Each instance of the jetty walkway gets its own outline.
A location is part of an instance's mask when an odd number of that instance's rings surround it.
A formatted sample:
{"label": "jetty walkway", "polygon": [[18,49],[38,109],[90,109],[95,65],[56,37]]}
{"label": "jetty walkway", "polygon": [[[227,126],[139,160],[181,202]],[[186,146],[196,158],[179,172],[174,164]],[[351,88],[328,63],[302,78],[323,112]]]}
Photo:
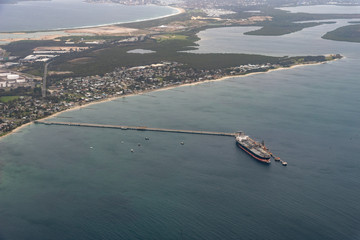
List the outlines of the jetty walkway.
{"label": "jetty walkway", "polygon": [[149,131],[160,132],[180,133],[191,134],[207,135],[224,136],[235,137],[235,133],[216,132],[206,131],[184,130],[173,129],[157,128],[150,128],[143,126],[135,126],[113,125],[97,124],[87,123],[65,122],[50,122],[42,120],[36,120],[35,123],[39,124],[52,125],[73,126],[85,127],[102,128],[107,128],[125,130]]}

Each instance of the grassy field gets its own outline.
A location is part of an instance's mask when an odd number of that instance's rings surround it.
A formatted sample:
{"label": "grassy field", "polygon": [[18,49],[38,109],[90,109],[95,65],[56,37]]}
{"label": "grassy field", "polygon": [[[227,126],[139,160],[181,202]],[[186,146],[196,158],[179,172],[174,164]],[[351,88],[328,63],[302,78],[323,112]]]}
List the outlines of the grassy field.
{"label": "grassy field", "polygon": [[321,37],[324,39],[339,41],[356,42],[360,43],[360,24],[356,24],[358,25],[352,25],[341,27],[325,34],[325,35]]}
{"label": "grassy field", "polygon": [[159,35],[154,38],[159,42],[167,41],[172,40],[187,40],[188,36],[184,35],[176,34],[166,34],[162,35]]}
{"label": "grassy field", "polygon": [[5,103],[15,100],[19,99],[19,96],[3,96],[1,97],[0,98],[0,102]]}

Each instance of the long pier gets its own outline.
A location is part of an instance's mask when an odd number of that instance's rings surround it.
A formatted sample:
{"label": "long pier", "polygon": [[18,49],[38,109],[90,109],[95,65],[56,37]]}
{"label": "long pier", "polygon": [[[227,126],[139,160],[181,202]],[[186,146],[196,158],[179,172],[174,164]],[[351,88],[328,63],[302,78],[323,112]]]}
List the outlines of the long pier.
{"label": "long pier", "polygon": [[103,128],[107,128],[125,130],[149,131],[160,132],[180,133],[191,134],[208,135],[221,136],[225,136],[234,137],[235,133],[216,132],[206,131],[184,130],[173,129],[157,128],[151,128],[143,126],[135,126],[113,125],[97,124],[87,123],[65,122],[50,122],[42,120],[36,120],[35,123],[40,124],[51,125],[72,126],[84,127]]}
{"label": "long pier", "polygon": [[[115,129],[126,130],[147,131],[160,132],[179,133],[190,134],[207,135],[220,136],[235,137],[235,133],[218,132],[206,131],[184,130],[173,129],[157,128],[149,128],[145,126],[134,126],[116,125],[96,124],[88,123],[66,122],[50,122],[43,120],[35,120],[37,121],[33,121],[37,124],[51,125],[70,126],[85,127],[100,128],[106,128]],[[280,161],[284,167],[288,163],[275,156],[270,152],[269,153],[275,160],[276,161]]]}

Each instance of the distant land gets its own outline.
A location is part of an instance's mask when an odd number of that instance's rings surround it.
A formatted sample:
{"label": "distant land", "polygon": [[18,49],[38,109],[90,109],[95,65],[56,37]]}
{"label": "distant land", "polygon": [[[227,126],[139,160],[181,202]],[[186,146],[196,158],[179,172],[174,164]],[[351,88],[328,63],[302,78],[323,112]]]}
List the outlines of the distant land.
{"label": "distant land", "polygon": [[249,7],[251,8],[261,6],[268,6],[272,7],[277,6],[293,6],[316,5],[332,4],[343,5],[357,5],[360,3],[356,0],[340,0],[336,1],[328,0],[260,0],[254,1],[232,0],[208,0],[204,1],[196,0],[171,1],[155,0],[135,0],[131,1],[125,0],[87,0],[90,2],[110,2],[126,4],[151,4],[175,4],[190,8],[226,8],[239,6],[242,7]]}
{"label": "distant land", "polygon": [[355,24],[357,25],[352,25],[341,27],[333,31],[326,33],[322,38],[330,40],[340,41],[355,42],[360,43],[360,24]]}
{"label": "distant land", "polygon": [[300,31],[305,28],[312,27],[324,24],[331,24],[335,22],[311,22],[309,23],[288,23],[270,24],[263,26],[261,29],[248,32],[244,33],[247,35],[256,35],[261,36],[259,35],[268,36],[279,36],[284,35],[295,32]]}
{"label": "distant land", "polygon": [[18,2],[27,1],[52,1],[50,0],[0,0],[0,4],[17,4]]}

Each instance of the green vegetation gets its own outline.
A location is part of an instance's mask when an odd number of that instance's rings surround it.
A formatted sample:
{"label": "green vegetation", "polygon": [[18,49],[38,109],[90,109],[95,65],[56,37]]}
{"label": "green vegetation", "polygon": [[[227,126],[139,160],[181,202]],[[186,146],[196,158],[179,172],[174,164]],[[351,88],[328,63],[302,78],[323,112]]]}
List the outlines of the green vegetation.
{"label": "green vegetation", "polygon": [[[261,29],[245,33],[249,35],[261,35],[278,36],[295,32],[299,31],[305,28],[317,26],[323,24],[331,24],[336,22],[331,21],[325,22],[316,22],[320,20],[337,19],[343,19],[360,18],[360,14],[320,14],[298,13],[291,13],[283,10],[266,7],[261,9],[262,14],[260,15],[271,16],[273,21],[260,22],[254,25],[263,27]],[[299,23],[302,21],[311,21],[313,22]],[[241,16],[240,12],[238,15]],[[243,15],[246,13],[242,13]]]}
{"label": "green vegetation", "polygon": [[188,36],[184,35],[176,34],[166,34],[164,35],[160,35],[155,39],[159,42],[173,40],[187,40]]}
{"label": "green vegetation", "polygon": [[[89,51],[76,53],[60,56],[51,63],[50,67],[51,71],[68,71],[73,73],[65,76],[79,76],[100,75],[113,71],[117,67],[129,67],[152,64],[163,61],[178,62],[184,64],[184,67],[188,67],[200,70],[215,69],[223,69],[248,64],[262,64],[267,63],[276,64],[280,64],[284,66],[289,66],[294,64],[303,62],[304,60],[309,61],[303,57],[275,57],[259,55],[243,54],[200,54],[185,52],[183,51],[192,49],[196,46],[195,41],[198,40],[194,30],[189,32],[184,32],[180,35],[173,35],[165,40],[148,39],[143,42],[138,42],[135,44],[129,44],[125,46],[117,45],[110,45],[100,51]],[[138,48],[156,51],[151,54],[131,54],[126,52]],[[53,80],[57,78],[63,78],[65,75],[49,77]],[[314,58],[314,61],[319,60]]]}
{"label": "green vegetation", "polygon": [[5,103],[19,99],[19,96],[4,96],[0,97],[0,102]]}
{"label": "green vegetation", "polygon": [[[70,40],[76,42],[83,38],[87,40],[107,40],[104,44],[97,45],[90,49],[80,52],[74,52],[62,55],[53,60],[49,67],[49,71],[68,72],[68,74],[56,75],[49,76],[49,81],[72,76],[85,76],[101,74],[112,71],[117,67],[128,67],[151,64],[163,61],[179,62],[185,64],[185,66],[200,69],[228,68],[244,64],[280,63],[284,58],[257,55],[243,54],[199,54],[184,52],[188,50],[192,50],[197,46],[195,42],[199,39],[196,34],[200,31],[209,28],[220,27],[224,27],[223,22],[211,23],[204,23],[202,20],[200,24],[189,25],[186,31],[181,30],[174,32],[154,35],[144,41],[124,44],[120,44],[116,41],[125,37],[114,36],[70,36],[58,38],[63,41],[24,41],[14,42],[3,47],[13,55],[23,57],[31,53],[34,48],[40,46],[63,46],[65,40]],[[272,21],[259,22],[253,26],[261,26],[262,28],[258,30],[246,33],[253,35],[269,35],[276,36],[298,31],[305,28],[333,22],[317,22],[314,20],[319,20],[335,18],[343,18],[360,17],[360,15],[352,14],[318,14],[292,13],[269,7],[265,7],[260,9],[263,16],[272,16]],[[204,12],[196,10],[187,10],[185,13],[165,18],[147,21],[122,24],[120,25],[124,27],[147,29],[151,27],[182,22],[188,23],[192,16],[203,16]],[[43,72],[43,63],[35,63],[21,70],[32,75],[42,76]],[[246,18],[254,15],[240,8],[233,10],[238,13],[226,16],[233,19]],[[139,48],[152,50],[156,52],[150,54],[131,54],[126,52]],[[313,22],[300,23],[298,21],[311,21]]]}
{"label": "green vegetation", "polygon": [[[189,50],[196,46],[195,41],[198,40],[194,32],[187,32],[180,35],[169,35],[174,37],[159,41],[154,39],[149,39],[143,42],[139,42],[135,44],[130,44],[126,46],[110,46],[100,51],[90,51],[75,53],[58,57],[50,66],[51,70],[60,71],[73,71],[75,76],[84,76],[100,74],[113,71],[117,67],[128,67],[151,64],[163,61],[169,61],[182,63],[190,67],[198,69],[215,69],[231,67],[250,63],[254,64],[259,63],[275,63],[282,58],[257,55],[239,54],[199,54],[183,52],[178,51]],[[130,54],[126,52],[137,48],[153,50],[156,53],[148,54]]]}
{"label": "green vegetation", "polygon": [[[0,98],[2,99],[1,102],[17,100],[17,99],[20,96],[28,96],[37,97],[41,96],[41,87],[36,87],[32,89],[33,88],[27,87],[19,87],[17,88],[8,90],[0,89]],[[13,97],[18,97],[16,98]]]}
{"label": "green vegetation", "polygon": [[244,33],[246,35],[253,35],[274,36],[278,36],[287,34],[299,31],[305,28],[312,27],[320,25],[325,23],[314,22],[306,23],[274,23],[276,24],[269,22],[267,24],[260,29]]}
{"label": "green vegetation", "polygon": [[341,27],[325,34],[325,35],[321,37],[324,39],[339,41],[356,42],[360,43],[360,24],[356,24],[358,25],[352,25]]}
{"label": "green vegetation", "polygon": [[10,55],[24,57],[30,54],[32,54],[34,48],[42,46],[63,46],[63,43],[49,40],[43,41],[45,40],[24,40],[22,41],[18,41],[10,43],[6,45],[5,45],[1,47],[12,54]]}
{"label": "green vegetation", "polygon": [[[320,20],[347,19],[360,18],[360,14],[321,14],[299,13],[293,13],[271,7],[264,7],[259,9],[262,16],[272,16],[272,21],[265,21],[254,24],[251,26],[261,26],[261,29],[245,33],[249,35],[261,35],[278,36],[300,31],[305,28],[317,26],[323,24],[331,24],[335,23],[334,21],[318,22]],[[169,18],[162,19],[159,21],[155,20],[151,23],[145,22],[149,25],[143,25],[143,23],[135,23],[136,25],[129,25],[129,27],[140,27],[140,28],[152,26],[158,26],[162,24],[166,24],[173,21],[183,21],[191,19],[191,16],[204,16],[204,12],[192,10],[174,17],[174,19]],[[233,6],[230,10],[234,11],[237,13],[224,16],[229,19],[245,19],[257,15],[246,11],[242,6],[237,8]],[[211,24],[209,21],[207,26],[200,29],[203,29],[217,27],[222,27],[224,26],[220,23]],[[307,22],[301,22],[303,21],[309,21]],[[352,23],[358,23],[357,21]]]}

